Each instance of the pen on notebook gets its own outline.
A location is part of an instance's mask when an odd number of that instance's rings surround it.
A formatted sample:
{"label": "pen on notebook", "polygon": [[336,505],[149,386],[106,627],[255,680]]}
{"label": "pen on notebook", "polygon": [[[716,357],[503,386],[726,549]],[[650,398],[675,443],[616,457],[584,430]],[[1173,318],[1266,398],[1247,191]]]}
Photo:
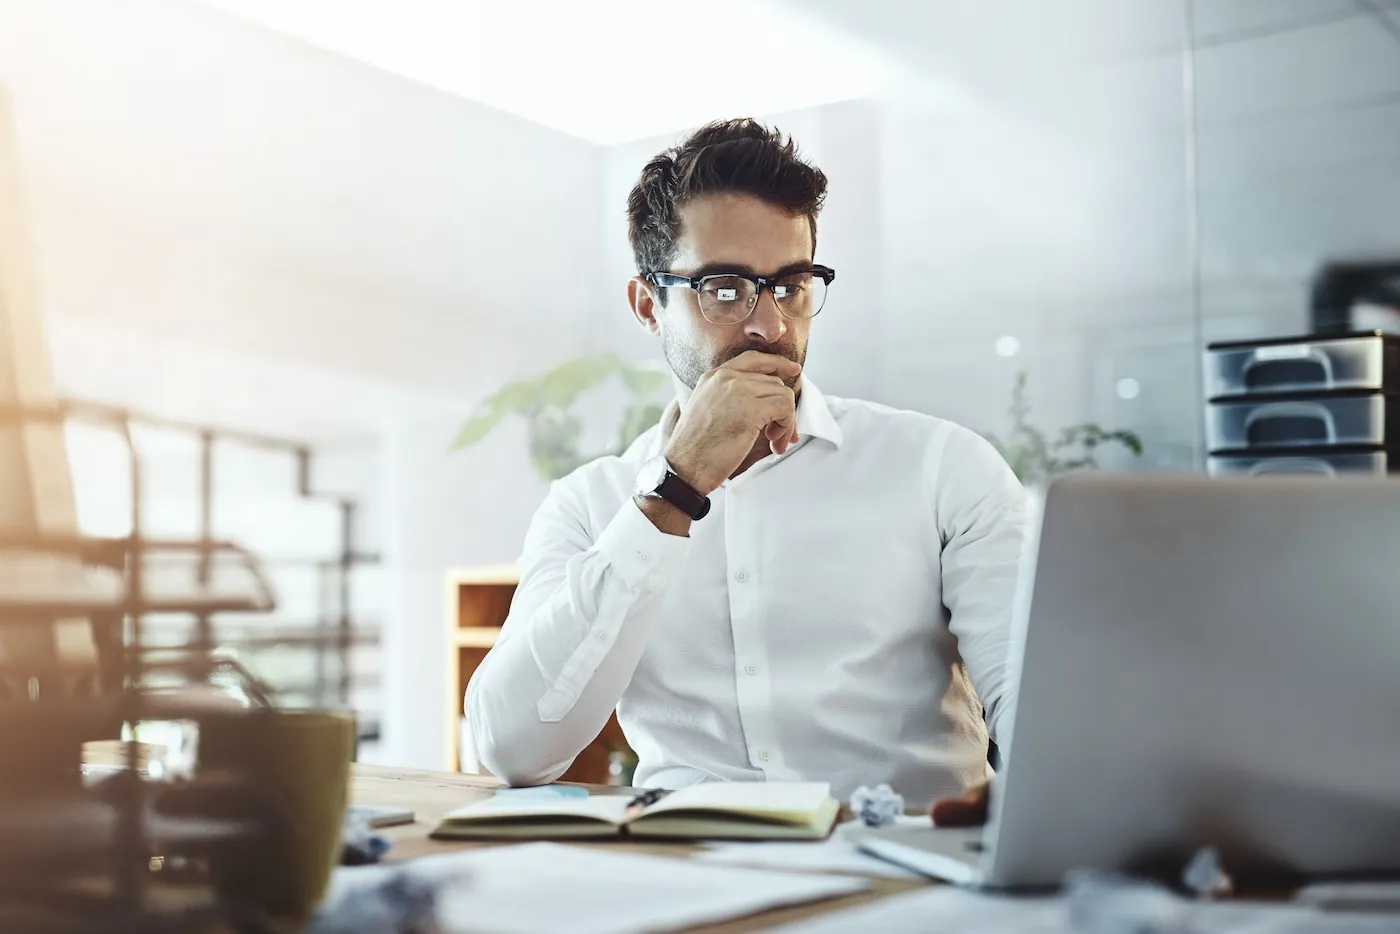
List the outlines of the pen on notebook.
{"label": "pen on notebook", "polygon": [[646,807],[658,802],[661,798],[670,793],[668,789],[654,788],[634,797],[629,803],[629,808],[642,807]]}

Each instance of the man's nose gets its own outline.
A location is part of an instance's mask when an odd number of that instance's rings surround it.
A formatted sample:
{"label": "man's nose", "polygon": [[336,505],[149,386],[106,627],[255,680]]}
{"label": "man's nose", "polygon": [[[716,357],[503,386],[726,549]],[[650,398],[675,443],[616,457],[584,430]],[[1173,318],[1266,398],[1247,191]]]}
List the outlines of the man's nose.
{"label": "man's nose", "polygon": [[766,343],[775,343],[786,334],[787,324],[770,290],[765,288],[757,295],[755,309],[744,323],[746,335],[754,337]]}

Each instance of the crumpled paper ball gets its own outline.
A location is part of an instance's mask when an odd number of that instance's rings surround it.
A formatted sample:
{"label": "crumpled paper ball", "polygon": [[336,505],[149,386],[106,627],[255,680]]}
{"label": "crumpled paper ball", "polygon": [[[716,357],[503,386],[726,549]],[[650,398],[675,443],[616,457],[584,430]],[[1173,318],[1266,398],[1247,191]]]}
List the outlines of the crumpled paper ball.
{"label": "crumpled paper ball", "polygon": [[305,934],[442,934],[436,919],[439,880],[400,868],[386,872],[381,866],[338,870],[340,887],[333,880],[332,891],[313,917]]}
{"label": "crumpled paper ball", "polygon": [[1162,887],[1116,873],[1089,869],[1076,869],[1066,874],[1064,890],[1068,924],[1066,929],[1085,934],[1182,934],[1196,929],[1189,922],[1188,903]]}
{"label": "crumpled paper ball", "polygon": [[891,824],[904,812],[905,804],[903,797],[892,790],[888,784],[881,783],[873,788],[865,786],[858,787],[852,794],[849,804],[851,811],[868,827],[879,827]]}
{"label": "crumpled paper ball", "polygon": [[1205,847],[1198,851],[1183,872],[1182,883],[1199,898],[1214,898],[1230,894],[1233,890],[1233,882],[1230,876],[1225,873],[1219,852],[1214,847]]}
{"label": "crumpled paper ball", "polygon": [[387,838],[376,833],[368,817],[348,810],[342,824],[340,865],[353,866],[377,863],[382,855],[390,849],[391,844]]}

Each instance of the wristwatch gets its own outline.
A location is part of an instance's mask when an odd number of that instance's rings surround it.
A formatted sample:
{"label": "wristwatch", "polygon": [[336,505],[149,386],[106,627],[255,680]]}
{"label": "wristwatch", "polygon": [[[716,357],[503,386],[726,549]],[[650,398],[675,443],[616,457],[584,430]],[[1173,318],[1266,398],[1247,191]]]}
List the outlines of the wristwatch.
{"label": "wristwatch", "polygon": [[698,521],[709,513],[711,506],[710,500],[677,475],[663,456],[657,456],[646,461],[637,475],[635,494],[645,497],[658,497],[670,503],[693,520]]}

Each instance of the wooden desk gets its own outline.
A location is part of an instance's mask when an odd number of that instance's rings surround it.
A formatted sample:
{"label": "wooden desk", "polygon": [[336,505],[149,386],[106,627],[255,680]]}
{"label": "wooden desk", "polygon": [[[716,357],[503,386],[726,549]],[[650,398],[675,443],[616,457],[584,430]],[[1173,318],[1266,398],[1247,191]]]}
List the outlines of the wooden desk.
{"label": "wooden desk", "polygon": [[[394,841],[385,862],[400,862],[426,855],[502,845],[498,843],[433,841],[427,837],[440,815],[451,809],[490,797],[501,783],[495,779],[456,773],[355,765],[350,794],[355,803],[412,807],[418,819],[416,824],[384,829],[383,833]],[[780,925],[841,910],[896,893],[923,887],[932,883],[872,877],[873,889],[865,893],[772,911],[729,922],[687,930],[709,934],[734,934],[766,930]],[[675,858],[687,858],[699,848],[691,844],[641,843],[611,843],[569,844],[596,847],[624,847],[630,852],[641,852]],[[631,789],[584,785],[594,794],[631,793]]]}

